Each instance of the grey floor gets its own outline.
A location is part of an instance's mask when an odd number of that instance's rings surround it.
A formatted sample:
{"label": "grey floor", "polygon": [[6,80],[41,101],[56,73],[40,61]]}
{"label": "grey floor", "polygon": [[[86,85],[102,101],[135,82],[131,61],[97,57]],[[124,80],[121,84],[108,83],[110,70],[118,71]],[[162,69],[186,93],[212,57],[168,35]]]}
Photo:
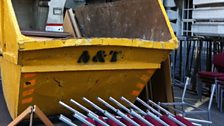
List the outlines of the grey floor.
{"label": "grey floor", "polygon": [[8,110],[6,106],[5,100],[3,95],[1,82],[0,84],[0,126],[7,126],[7,124],[9,124],[12,120],[10,117]]}
{"label": "grey floor", "polygon": [[[2,86],[0,83],[0,126],[7,126],[12,120],[8,112],[5,102],[2,92]],[[214,126],[224,126],[224,113],[220,113],[217,108],[215,102],[212,103],[214,103],[212,107],[212,111],[211,116],[212,114],[212,120],[214,124]],[[188,92],[186,97],[188,102],[192,103],[193,104],[197,102],[198,102],[197,96],[195,94]],[[179,101],[182,93],[182,89],[178,87],[174,87],[175,100],[178,101]],[[196,116],[192,116],[192,117],[200,119],[206,119],[206,115],[194,115]],[[204,102],[200,107],[205,109],[208,105],[208,102]],[[55,125],[60,126],[62,126],[62,124],[57,122]],[[42,125],[40,124],[38,124],[38,126]],[[204,99],[206,99],[205,97]]]}

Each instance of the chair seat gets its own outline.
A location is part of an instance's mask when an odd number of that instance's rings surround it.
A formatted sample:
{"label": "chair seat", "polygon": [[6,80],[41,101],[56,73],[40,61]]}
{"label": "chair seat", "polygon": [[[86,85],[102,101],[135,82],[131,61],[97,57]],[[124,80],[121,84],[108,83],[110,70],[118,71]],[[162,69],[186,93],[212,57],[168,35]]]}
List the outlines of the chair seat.
{"label": "chair seat", "polygon": [[199,76],[203,78],[207,78],[214,79],[220,77],[224,77],[224,73],[216,72],[212,72],[202,71],[198,73]]}
{"label": "chair seat", "polygon": [[172,126],[178,126],[178,124],[177,124],[170,119],[169,118],[167,115],[164,115],[160,117],[161,119],[169,125]]}
{"label": "chair seat", "polygon": [[134,125],[125,119],[123,118],[121,118],[120,121],[126,125],[129,126],[134,126]]}
{"label": "chair seat", "polygon": [[112,119],[108,119],[107,122],[110,126],[119,126],[119,124],[118,124],[114,121]]}
{"label": "chair seat", "polygon": [[[87,118],[86,120],[94,125],[96,125],[96,122],[91,118]],[[89,125],[83,124],[80,126],[87,126]]]}
{"label": "chair seat", "polygon": [[181,116],[175,116],[177,120],[178,120],[187,126],[194,126],[192,123],[183,117]]}
{"label": "chair seat", "polygon": [[132,119],[141,126],[147,126],[147,124],[146,124],[137,118],[135,117]]}
{"label": "chair seat", "polygon": [[150,116],[146,115],[148,116],[145,116],[145,119],[155,126],[163,126],[162,123],[161,125],[159,121],[158,123],[158,121],[154,119]]}
{"label": "chair seat", "polygon": [[219,77],[216,79],[220,82],[217,84],[224,85],[224,77]]}
{"label": "chair seat", "polygon": [[217,80],[222,81],[224,81],[224,77],[218,77]]}

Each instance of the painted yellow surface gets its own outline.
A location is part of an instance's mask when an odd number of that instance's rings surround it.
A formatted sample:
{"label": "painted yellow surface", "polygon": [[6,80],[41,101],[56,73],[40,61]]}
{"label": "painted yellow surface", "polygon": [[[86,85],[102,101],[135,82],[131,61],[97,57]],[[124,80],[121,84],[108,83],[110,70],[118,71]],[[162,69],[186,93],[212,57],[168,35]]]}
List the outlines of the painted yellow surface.
{"label": "painted yellow surface", "polygon": [[21,71],[21,67],[13,63],[8,61],[3,58],[2,60],[1,58],[1,65],[2,87],[4,92],[4,96],[7,103],[7,107],[8,107],[10,111],[9,111],[11,116],[14,117],[18,114],[18,108],[19,97],[20,84],[19,86],[20,81]]}
{"label": "painted yellow surface", "polygon": [[[4,2],[0,1],[0,47],[2,47],[2,35],[3,27],[2,29],[3,22],[2,24],[3,17],[2,12],[3,14],[3,3]],[[2,49],[1,51],[2,48],[0,48],[0,53],[2,53]]]}
{"label": "painted yellow surface", "polygon": [[3,91],[10,114],[14,118],[30,105],[36,105],[49,115],[55,114],[64,113],[66,109],[62,109],[57,102],[60,100],[67,102],[71,98],[81,102],[81,97],[86,97],[94,101],[98,95],[99,96],[106,99],[110,96],[117,98],[124,96],[134,102],[134,100],[140,93],[156,70],[160,68],[160,63],[166,59],[170,51],[178,47],[178,41],[174,34],[164,9],[160,0],[158,0],[172,37],[171,41],[165,42],[158,42],[147,40],[135,39],[117,38],[65,39],[60,39],[41,41],[31,38],[22,35],[19,28],[12,5],[11,0],[1,0],[0,3],[1,9],[0,16],[0,47],[3,55],[2,64],[2,69]]}

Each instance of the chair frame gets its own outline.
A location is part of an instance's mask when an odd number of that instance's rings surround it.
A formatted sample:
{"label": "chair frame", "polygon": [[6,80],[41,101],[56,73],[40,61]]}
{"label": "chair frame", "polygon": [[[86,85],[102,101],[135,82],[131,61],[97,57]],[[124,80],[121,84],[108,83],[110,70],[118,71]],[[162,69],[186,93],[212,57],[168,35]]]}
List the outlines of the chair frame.
{"label": "chair frame", "polygon": [[[220,112],[222,112],[221,101],[220,99],[221,91],[222,86],[220,85],[219,84],[217,78],[219,77],[214,77],[216,78],[211,78],[212,81],[214,81],[214,83],[216,86],[216,92],[215,90],[216,99],[217,107],[219,108]],[[215,55],[213,59],[212,70],[212,72],[215,72],[222,69],[222,72],[224,68],[222,64],[221,66],[220,63],[215,63],[215,59],[216,61],[218,60],[216,56],[220,55],[224,55],[224,52],[222,52],[220,53]],[[199,76],[198,74],[197,77],[197,93],[199,98],[201,99],[202,97],[203,84],[202,80]]]}
{"label": "chair frame", "polygon": [[[176,112],[180,113],[185,117],[189,115],[196,114],[207,114],[208,121],[211,121],[211,112],[210,112],[212,104],[213,98],[216,88],[216,84],[212,84],[212,88],[210,97],[209,104],[207,110],[205,109],[198,108],[193,106],[193,105],[184,101],[185,97],[188,85],[189,85],[191,79],[189,78],[191,77],[187,77],[185,83],[183,93],[182,95],[181,102],[164,103],[160,103],[158,104],[164,107],[168,107]],[[184,110],[184,107],[187,106],[191,107],[195,109],[195,111],[188,112]],[[176,109],[175,107],[177,106],[181,106],[182,108],[182,110]],[[173,106],[174,107],[169,107],[169,106]]]}

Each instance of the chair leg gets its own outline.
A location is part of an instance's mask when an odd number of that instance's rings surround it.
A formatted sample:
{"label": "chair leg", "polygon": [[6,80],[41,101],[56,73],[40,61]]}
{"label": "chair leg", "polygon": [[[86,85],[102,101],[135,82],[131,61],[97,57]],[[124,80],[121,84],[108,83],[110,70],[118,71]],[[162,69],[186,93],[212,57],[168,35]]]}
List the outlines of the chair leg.
{"label": "chair leg", "polygon": [[200,100],[202,100],[202,91],[203,85],[201,81],[201,80],[197,74],[197,93]]}
{"label": "chair leg", "polygon": [[[212,121],[211,118],[211,110],[210,112],[211,108],[213,99],[215,91],[216,91],[216,86],[218,85],[214,84],[213,84],[211,88],[211,93],[208,107],[208,116],[207,114],[208,118],[208,121]],[[210,126],[210,125],[209,124],[209,126]]]}
{"label": "chair leg", "polygon": [[220,93],[221,91],[220,96],[220,112],[223,112],[223,102],[224,92],[224,88],[221,88],[221,89]]}
{"label": "chair leg", "polygon": [[217,107],[220,108],[220,95],[219,97],[220,93],[220,85],[217,84],[216,93],[216,99]]}
{"label": "chair leg", "polygon": [[[208,114],[208,121],[211,121],[211,113],[209,109]],[[208,126],[211,126],[211,124],[208,124]]]}
{"label": "chair leg", "polygon": [[211,109],[213,99],[216,88],[216,84],[213,84],[211,89],[211,93],[209,102],[208,111],[212,110]]}

